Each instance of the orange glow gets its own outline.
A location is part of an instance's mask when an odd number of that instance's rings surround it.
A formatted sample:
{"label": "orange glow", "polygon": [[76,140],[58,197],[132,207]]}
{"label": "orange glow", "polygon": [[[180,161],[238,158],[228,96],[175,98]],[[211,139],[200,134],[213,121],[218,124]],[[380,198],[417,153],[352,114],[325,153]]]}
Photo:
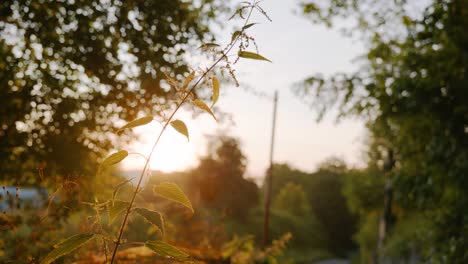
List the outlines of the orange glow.
{"label": "orange glow", "polygon": [[[150,170],[159,170],[165,172],[180,171],[196,165],[196,155],[193,144],[187,140],[184,136],[175,131],[172,127],[168,127],[161,139],[151,159],[150,166]],[[139,137],[138,141],[132,144],[129,152],[138,152],[145,155],[149,153],[153,144],[161,129],[160,125],[154,122],[142,128],[135,129]],[[123,162],[123,168],[126,170],[141,169],[144,164],[144,158],[138,155],[131,155]]]}

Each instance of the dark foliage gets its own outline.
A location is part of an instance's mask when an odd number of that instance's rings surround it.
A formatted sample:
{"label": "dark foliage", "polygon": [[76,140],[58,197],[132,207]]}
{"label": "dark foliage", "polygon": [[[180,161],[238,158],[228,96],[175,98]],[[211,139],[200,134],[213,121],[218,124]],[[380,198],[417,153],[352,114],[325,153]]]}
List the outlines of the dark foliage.
{"label": "dark foliage", "polygon": [[1,91],[0,126],[0,179],[18,183],[24,182],[37,183],[36,167],[46,168],[46,174],[91,173],[95,171],[96,161],[111,144],[110,132],[115,132],[119,120],[132,120],[141,112],[156,115],[162,110],[172,106],[171,99],[175,96],[163,80],[163,71],[180,80],[187,71],[184,55],[188,47],[210,36],[208,22],[214,18],[214,10],[220,6],[211,0],[194,3],[183,1],[97,1],[93,0],[77,1],[10,1],[0,2],[0,87]]}
{"label": "dark foliage", "polygon": [[257,185],[253,181],[247,180],[244,176],[246,159],[239,148],[239,144],[236,139],[228,137],[221,137],[213,142],[209,155],[200,160],[200,164],[192,173],[192,186],[199,190],[199,197],[201,204],[209,208],[214,208],[218,210],[225,216],[230,216],[243,221],[248,215],[249,209],[257,205],[259,198],[259,193]]}
{"label": "dark foliage", "polygon": [[[468,135],[467,131],[468,117],[468,33],[468,0],[431,1],[421,17],[412,17],[406,13],[408,1],[348,1],[336,0],[327,8],[311,5],[304,10],[320,21],[320,14],[341,15],[345,17],[357,17],[362,30],[368,37],[370,48],[366,55],[365,66],[354,74],[340,74],[328,80],[315,76],[306,81],[305,86],[296,90],[300,94],[315,94],[329,107],[331,103],[338,103],[344,115],[351,113],[366,117],[377,152],[390,150],[394,153],[395,163],[391,173],[395,186],[395,196],[399,205],[407,209],[428,213],[434,224],[433,238],[427,247],[427,258],[450,263],[465,263],[468,259],[466,249],[468,245],[468,214],[465,209],[468,199],[466,192],[468,185],[466,174],[468,170]],[[377,12],[371,12],[375,6],[389,6],[390,13],[384,8]],[[392,29],[388,22],[392,22],[400,26]]]}

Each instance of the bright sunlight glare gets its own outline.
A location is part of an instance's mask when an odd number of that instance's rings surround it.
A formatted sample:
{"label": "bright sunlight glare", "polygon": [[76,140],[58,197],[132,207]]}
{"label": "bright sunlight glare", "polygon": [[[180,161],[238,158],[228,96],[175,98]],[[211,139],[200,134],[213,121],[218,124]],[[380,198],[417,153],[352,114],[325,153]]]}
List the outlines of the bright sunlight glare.
{"label": "bright sunlight glare", "polygon": [[[205,146],[199,142],[204,142],[203,137],[203,133],[206,129],[216,125],[215,121],[209,120],[209,116],[200,116],[194,120],[188,112],[181,112],[176,118],[184,121],[188,128],[190,136],[190,141],[170,126],[166,130],[163,134],[161,139],[151,159],[149,170],[157,170],[167,172],[181,171],[196,166],[198,162],[198,158],[205,152]],[[162,125],[155,121],[145,126],[134,128],[137,138],[129,147],[129,152],[134,153],[138,152],[147,156],[158,135],[162,128]],[[131,154],[123,161],[123,168],[126,170],[140,170],[143,166],[145,161],[143,157],[135,154]]]}

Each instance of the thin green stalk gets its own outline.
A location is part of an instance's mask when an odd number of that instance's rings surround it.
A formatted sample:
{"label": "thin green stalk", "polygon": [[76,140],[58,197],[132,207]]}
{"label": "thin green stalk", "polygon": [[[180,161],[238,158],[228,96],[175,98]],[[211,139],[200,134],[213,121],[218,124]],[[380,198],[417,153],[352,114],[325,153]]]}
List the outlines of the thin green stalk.
{"label": "thin green stalk", "polygon": [[[127,209],[121,226],[119,230],[119,234],[115,245],[110,263],[113,264],[115,259],[116,254],[121,241],[122,236],[136,196],[140,189],[141,184],[150,161],[155,149],[158,144],[161,137],[170,123],[172,119],[180,108],[187,100],[190,95],[197,86],[216,65],[225,58],[235,45],[239,39],[242,34],[239,34],[228,46],[226,52],[223,52],[222,56],[213,63],[198,79],[192,86],[188,91],[167,120],[164,125],[150,151],[140,175],[137,185],[134,192],[133,192],[131,200]],[[248,15],[243,26],[247,25],[247,24],[251,16],[252,12],[255,7],[255,0],[252,5]],[[243,33],[244,30],[244,26],[240,32]]]}

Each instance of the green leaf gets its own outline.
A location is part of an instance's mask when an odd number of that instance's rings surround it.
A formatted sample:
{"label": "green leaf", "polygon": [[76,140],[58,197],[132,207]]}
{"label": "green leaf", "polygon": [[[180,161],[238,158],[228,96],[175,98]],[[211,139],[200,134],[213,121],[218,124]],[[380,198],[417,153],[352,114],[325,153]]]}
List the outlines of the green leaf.
{"label": "green leaf", "polygon": [[80,234],[72,236],[61,242],[55,245],[55,249],[50,252],[41,262],[41,264],[48,264],[52,262],[62,256],[68,254],[73,251],[82,246],[87,242],[94,238],[95,236],[96,235],[89,233],[85,233],[87,234]]}
{"label": "green leaf", "polygon": [[181,89],[184,90],[186,89],[190,82],[194,79],[195,75],[195,71],[192,71],[187,77],[184,82]]}
{"label": "green leaf", "polygon": [[139,214],[143,217],[150,223],[159,229],[159,230],[163,236],[165,231],[164,228],[164,223],[163,216],[158,212],[149,210],[145,208],[134,208],[135,212]]}
{"label": "green leaf", "polygon": [[238,54],[239,57],[258,60],[263,60],[271,62],[270,60],[262,56],[257,53],[245,51],[239,51]]}
{"label": "green leaf", "polygon": [[215,75],[212,79],[213,92],[212,101],[212,108],[215,105],[218,100],[219,96],[219,81]]}
{"label": "green leaf", "polygon": [[160,196],[173,201],[181,204],[185,206],[190,209],[193,214],[194,210],[190,201],[187,197],[183,192],[176,184],[168,182],[164,182],[158,185],[155,185],[153,190],[156,195]]}
{"label": "green leaf", "polygon": [[176,119],[178,120],[175,120],[170,123],[173,128],[177,131],[185,136],[186,136],[187,140],[189,140],[189,135],[187,127],[183,121]]}
{"label": "green leaf", "polygon": [[117,194],[120,189],[121,188],[126,184],[134,179],[136,177],[133,177],[120,183],[115,186],[114,186],[113,190],[114,189],[112,197],[112,201],[114,201]]}
{"label": "green leaf", "polygon": [[110,155],[104,159],[104,160],[100,165],[98,170],[98,174],[100,172],[104,169],[110,166],[120,162],[128,156],[128,152],[124,150],[120,150],[122,151],[119,151]]}
{"label": "green leaf", "polygon": [[129,203],[125,201],[117,200],[112,201],[114,202],[109,203],[108,208],[109,224],[110,224],[114,221],[116,217],[127,209],[129,205]]}
{"label": "green leaf", "polygon": [[141,126],[149,123],[153,120],[153,116],[147,116],[145,117],[139,118],[132,121],[128,123],[119,129],[118,128],[117,133],[119,133],[125,129]]}
{"label": "green leaf", "polygon": [[246,25],[241,29],[245,30],[253,26],[254,25],[259,24],[257,23],[251,23]]}
{"label": "green leaf", "polygon": [[162,241],[146,241],[145,246],[152,250],[159,255],[167,257],[170,257],[180,261],[190,260],[190,255],[179,249],[173,246]]}
{"label": "green leaf", "polygon": [[237,30],[239,31],[236,31],[232,34],[231,41],[232,42],[238,37],[241,32],[242,31]]}
{"label": "green leaf", "polygon": [[216,121],[216,118],[210,108],[202,101],[198,99],[195,99],[193,103],[198,107],[203,110],[207,112],[212,115],[212,116]]}
{"label": "green leaf", "polygon": [[219,45],[215,43],[204,43],[198,48],[201,49],[208,49],[212,48],[219,47]]}

